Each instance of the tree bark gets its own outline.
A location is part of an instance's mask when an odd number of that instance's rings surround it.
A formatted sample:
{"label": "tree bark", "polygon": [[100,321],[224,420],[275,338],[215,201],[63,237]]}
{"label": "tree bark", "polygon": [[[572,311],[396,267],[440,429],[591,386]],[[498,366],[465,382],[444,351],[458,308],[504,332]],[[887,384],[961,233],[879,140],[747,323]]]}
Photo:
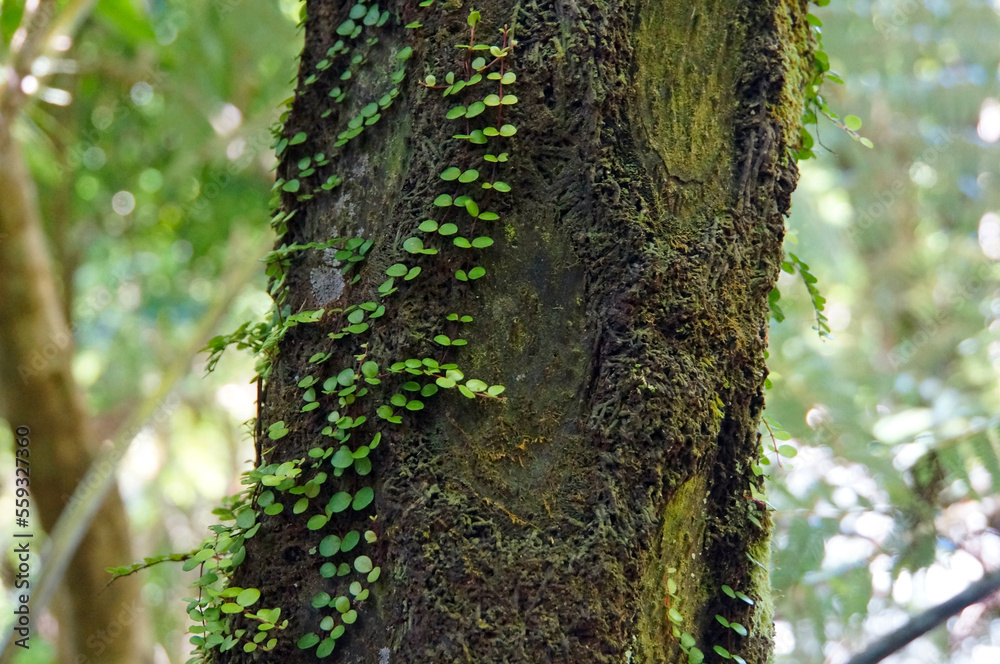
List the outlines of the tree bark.
{"label": "tree bark", "polygon": [[[300,458],[312,447],[331,443],[320,434],[331,406],[304,413],[300,379],[313,373],[320,381],[355,363],[360,341],[382,368],[410,357],[457,362],[467,376],[505,385],[504,401],[466,398],[444,389],[395,426],[373,416],[352,435],[355,446],[382,432],[371,477],[346,473],[328,493],[374,484],[372,509],[338,514],[319,533],[306,529],[308,513],[265,516],[234,582],[263,590],[262,605],[281,607],[291,626],[269,661],[313,662],[313,652],[294,645],[332,610],[311,607],[316,593],[344,594],[351,577],[323,579],[316,547],[325,534],[372,528],[380,539],[358,548],[384,570],[333,654],[334,661],[401,664],[434,662],[669,663],[686,661],[666,609],[675,609],[708,662],[716,645],[755,664],[769,660],[773,632],[767,573],[770,520],[750,492],[762,483],[750,470],[759,455],[768,305],[780,262],[784,218],[798,173],[788,150],[797,144],[811,50],[805,1],[721,2],[478,2],[480,42],[499,43],[498,28],[513,27],[516,105],[502,112],[518,133],[480,146],[450,138],[468,126],[444,113],[494,90],[447,98],[418,84],[427,74],[462,73],[470,7],[455,1],[421,10],[415,3],[388,2],[393,19],[376,33],[367,70],[354,71],[343,104],[328,96],[352,52],[312,85],[304,82],[337,39],[351,3],[309,1],[299,89],[283,136],[306,132],[306,142],[288,148],[278,174],[292,180],[299,159],[321,152],[334,157],[326,171],[343,177],[341,186],[303,202],[286,193],[285,210],[295,209],[284,243],[357,236],[376,240],[356,284],[331,289],[333,268],[322,251],[302,254],[288,275],[290,312],[381,300],[387,313],[364,335],[334,342],[326,336],[348,324],[335,311],[286,335],[259,408],[263,429],[282,419],[291,432],[264,454],[268,463]],[[438,193],[474,192],[438,177],[448,166],[488,170],[481,153],[511,152],[495,172],[513,191],[469,193],[501,218],[477,226],[497,243],[485,251],[460,249],[416,229],[424,219],[455,221],[466,236],[471,216],[433,206]],[[391,66],[380,64],[406,45],[415,49],[398,97],[375,124],[340,149],[332,146],[347,121],[390,88]],[[375,291],[394,262],[423,267],[420,275],[382,301]],[[440,255],[411,255],[400,247],[407,237],[420,237]],[[454,272],[479,263],[488,271],[481,280],[460,282]],[[373,402],[385,403],[404,379],[388,375]],[[437,334],[468,338],[468,346],[444,349],[432,340]],[[747,627],[747,637],[721,626],[716,614]],[[251,662],[238,647],[222,656],[224,662]],[[316,352],[335,353],[319,370],[308,361]],[[445,320],[452,311],[476,319],[463,326]],[[723,584],[755,600],[752,606],[723,592]]]}

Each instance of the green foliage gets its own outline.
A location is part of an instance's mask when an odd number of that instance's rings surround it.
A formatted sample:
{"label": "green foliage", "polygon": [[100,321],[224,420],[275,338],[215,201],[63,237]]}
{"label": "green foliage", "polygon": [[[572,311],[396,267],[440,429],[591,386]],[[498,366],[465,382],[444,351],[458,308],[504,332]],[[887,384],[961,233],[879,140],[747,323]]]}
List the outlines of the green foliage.
{"label": "green foliage", "polygon": [[[823,115],[854,139],[866,147],[872,148],[873,144],[870,139],[860,136],[857,131],[862,125],[861,119],[855,115],[847,115],[842,120],[827,104],[826,100],[820,89],[825,81],[844,84],[842,77],[830,68],[829,55],[823,50],[822,31],[823,22],[816,16],[809,13],[807,17],[816,46],[813,53],[811,78],[806,87],[806,108],[802,120],[801,136],[802,146],[795,154],[796,159],[803,160],[816,157],[814,148],[818,141],[819,132],[818,123],[818,115]],[[817,6],[827,6],[831,0],[813,0]],[[816,137],[811,134],[807,128],[810,124],[815,127]]]}
{"label": "green foliage", "polygon": [[[336,597],[323,590],[311,600],[315,609],[333,608],[320,618],[319,630],[306,633],[297,640],[297,647],[325,658],[359,616],[359,604],[369,597],[370,589],[351,579],[352,569],[370,584],[377,583],[382,571],[367,554],[336,560],[362,544],[361,534],[354,529],[342,535],[327,532],[341,513],[366,511],[375,505],[376,495],[372,486],[364,485],[355,491],[335,490],[324,505],[316,501],[324,486],[331,486],[348,471],[365,478],[373,472],[372,454],[382,438],[378,431],[368,445],[352,446],[350,440],[369,417],[358,413],[354,404],[363,403],[387,425],[401,425],[404,413],[421,412],[440,389],[454,389],[467,398],[500,399],[505,387],[466,377],[457,363],[428,358],[397,361],[384,370],[369,357],[368,343],[360,343],[361,351],[350,365],[325,374],[319,370],[337,354],[326,350],[314,353],[308,361],[318,369],[299,380],[304,412],[329,409],[321,436],[332,438],[336,444],[313,446],[304,458],[262,465],[247,474],[248,488],[229,511],[237,523],[226,535],[248,539],[260,526],[260,519],[283,512],[288,505],[319,538],[315,552],[329,560],[320,566],[320,576],[329,580],[346,577],[347,591]],[[384,271],[388,278],[378,289],[380,302],[365,302],[336,309],[291,313],[285,304],[287,271],[300,251],[338,249],[334,257],[343,263],[343,274],[360,267],[374,243],[359,237],[316,243],[284,245],[265,256],[274,308],[268,323],[245,323],[232,334],[216,337],[208,344],[210,371],[230,344],[257,353],[259,380],[267,379],[279,344],[287,330],[299,324],[340,320],[340,331],[327,335],[335,341],[368,332],[386,310],[386,302],[402,285],[419,277],[423,267],[395,262]],[[504,94],[503,87],[517,80],[505,63],[513,44],[508,28],[502,28],[500,46],[475,44],[475,29],[482,17],[474,10],[468,17],[470,45],[462,45],[466,68],[477,72],[462,82],[448,72],[444,96],[456,95],[480,82],[486,73],[497,86],[497,92],[446,112],[446,118],[474,119],[492,109],[498,129],[486,127],[464,137],[473,146],[514,136],[517,128],[503,121],[504,108],[517,104],[515,95]],[[261,598],[258,589],[233,588],[230,581],[234,563],[211,565],[229,573],[200,586],[207,599],[194,600],[188,611],[203,626],[192,628],[196,659],[211,661],[213,648],[229,649],[241,643],[247,652],[273,649],[277,638],[259,638],[219,617],[232,614],[253,618],[248,609]],[[511,185],[491,177],[482,182],[479,169],[452,166],[440,173],[440,180],[458,188],[437,196],[433,201],[444,217],[457,213],[459,220],[423,220],[417,229],[433,239],[453,236],[470,221],[497,221],[498,214],[481,211],[478,203],[460,188],[472,186],[507,193]],[[319,153],[296,157],[297,178],[275,181],[274,190],[287,205],[272,218],[272,225],[281,235],[298,209],[287,202],[301,203],[340,184],[339,176],[322,172],[332,158]],[[368,28],[380,26],[388,17],[377,8],[358,1],[336,31],[342,38],[301,82],[300,95],[359,47],[363,51],[352,56],[349,65],[358,69],[367,59],[364,48],[355,45]],[[366,103],[339,134],[334,146],[341,147],[375,123],[399,92],[395,87],[375,102]],[[292,152],[308,146],[309,136],[302,131],[288,138],[275,131],[275,152],[289,163]],[[446,261],[462,265],[455,272],[463,282],[482,279],[488,271],[462,257],[448,255]],[[439,255],[443,248],[427,244],[418,236],[404,239],[400,248],[412,255]],[[495,243],[489,236],[458,237],[451,239],[452,246],[477,252]],[[219,551],[218,547],[176,556],[192,565],[203,564]],[[393,376],[408,378],[384,404],[376,404],[378,391],[392,392],[383,382]],[[468,341],[443,330],[433,337],[439,347],[463,347]],[[268,425],[267,438],[277,441],[293,433],[283,420]],[[452,314],[443,325],[471,324],[472,317]],[[334,103],[341,103],[349,92],[345,84],[334,87]],[[506,163],[510,152],[483,156],[488,163]],[[395,59],[402,64],[414,54],[408,45],[398,52]],[[374,530],[364,533],[365,546],[378,540]],[[475,52],[487,49],[495,59],[489,63]],[[437,89],[433,74],[422,81],[426,88]],[[401,68],[392,78],[397,85],[407,73]],[[341,70],[340,81],[354,77],[350,69]],[[277,620],[279,608],[263,616]],[[309,184],[318,178],[324,183],[319,187]],[[366,43],[370,47],[378,38],[368,37]]]}

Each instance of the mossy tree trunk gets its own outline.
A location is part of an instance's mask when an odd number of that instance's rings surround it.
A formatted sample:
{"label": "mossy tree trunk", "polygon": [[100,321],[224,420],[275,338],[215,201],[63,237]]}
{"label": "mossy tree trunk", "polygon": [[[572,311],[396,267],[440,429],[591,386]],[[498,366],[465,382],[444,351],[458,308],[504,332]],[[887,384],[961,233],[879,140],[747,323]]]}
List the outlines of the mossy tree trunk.
{"label": "mossy tree trunk", "polygon": [[[282,202],[297,214],[287,222],[286,244],[359,236],[375,243],[345,288],[331,250],[300,253],[288,272],[290,312],[325,308],[321,322],[294,327],[284,339],[259,412],[263,428],[283,420],[291,433],[264,448],[268,463],[304,457],[310,448],[334,443],[321,434],[335,401],[303,414],[303,376],[333,377],[363,352],[382,367],[382,384],[345,414],[369,418],[351,434],[354,447],[382,432],[370,476],[349,472],[324,484],[323,503],[333,492],[373,485],[376,499],[367,510],[340,512],[319,532],[305,526],[316,510],[263,517],[235,583],[262,589],[261,605],[283,607],[290,636],[267,661],[313,662],[315,652],[293,644],[334,610],[312,608],[316,594],[344,595],[355,576],[323,578],[317,544],[326,534],[373,529],[379,541],[358,546],[383,571],[329,660],[356,663],[686,662],[665,604],[683,616],[682,627],[712,662],[716,644],[754,664],[769,660],[773,634],[767,579],[769,519],[751,496],[759,444],[769,294],[780,266],[783,219],[798,174],[788,152],[797,143],[810,50],[804,0],[588,3],[485,1],[417,7],[415,2],[389,2],[390,21],[364,28],[354,42],[336,33],[351,11],[350,2],[309,1],[299,89],[283,136],[307,135],[285,149],[280,175],[301,185]],[[496,91],[493,80],[441,99],[447,70],[464,80],[469,11],[481,11],[476,41],[500,44],[499,27],[510,25],[518,44],[504,65],[518,76],[505,90],[519,99],[501,112],[518,133],[477,145],[451,136],[494,123],[495,107],[473,120],[446,120],[447,111]],[[506,386],[502,401],[441,390],[419,412],[396,408],[402,423],[390,424],[374,415],[407,378],[384,372],[394,361],[426,357],[459,364],[466,376]],[[392,89],[397,51],[413,48],[398,95],[373,124],[340,148],[333,146],[349,120]],[[326,336],[351,323],[334,310],[367,301],[385,304],[386,312],[366,332],[335,341]],[[488,250],[456,248],[449,237],[417,230],[428,219],[459,224],[458,235],[495,238]],[[464,210],[433,205],[440,193],[471,195],[500,219],[474,221]],[[377,289],[394,263],[423,268],[413,281],[395,280],[398,291],[381,299]],[[473,186],[444,181],[439,175],[450,166],[481,171]],[[299,177],[299,161],[320,152],[333,159],[314,175]],[[435,255],[410,254],[401,247],[412,236],[441,251]],[[339,38],[355,49],[320,65]],[[460,282],[454,272],[484,266],[483,278]],[[492,177],[511,184],[510,193],[478,188]],[[716,613],[747,627],[747,637],[720,625]],[[468,346],[443,348],[433,337],[467,338]],[[316,186],[332,173],[343,179],[330,193]],[[481,155],[509,151],[509,162],[491,165]],[[752,606],[722,592],[724,584],[756,601]],[[467,325],[445,320],[453,312],[474,317]],[[235,648],[222,661],[252,661]],[[334,355],[319,366],[309,361],[320,352]],[[433,73],[439,90],[420,84]],[[677,586],[668,603],[666,578]]]}

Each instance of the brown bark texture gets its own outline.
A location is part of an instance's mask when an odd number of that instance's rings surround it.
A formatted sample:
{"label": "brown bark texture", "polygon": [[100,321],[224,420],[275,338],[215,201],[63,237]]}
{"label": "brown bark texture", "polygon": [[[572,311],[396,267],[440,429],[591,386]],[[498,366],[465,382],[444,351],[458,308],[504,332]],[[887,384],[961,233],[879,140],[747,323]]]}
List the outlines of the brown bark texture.
{"label": "brown bark texture", "polygon": [[[315,594],[343,595],[351,578],[322,578],[317,544],[326,533],[373,529],[380,539],[358,548],[384,570],[329,660],[362,664],[687,662],[668,619],[665,577],[678,586],[670,603],[708,661],[720,661],[715,644],[755,664],[769,660],[773,634],[767,579],[769,518],[750,497],[762,407],[769,294],[779,270],[784,220],[798,173],[788,150],[797,144],[810,47],[804,0],[735,1],[510,2],[387,3],[392,20],[355,40],[379,37],[347,83],[337,79],[354,53],[343,56],[313,84],[304,83],[334,44],[353,3],[309,1],[299,90],[283,135],[307,134],[306,142],[288,147],[278,174],[291,180],[302,157],[325,153],[342,184],[305,202],[286,194],[285,209],[297,209],[284,243],[362,236],[375,241],[356,284],[336,289],[329,252],[307,252],[293,262],[288,281],[291,312],[382,300],[387,310],[366,335],[329,340],[346,322],[335,311],[286,335],[259,410],[263,428],[283,419],[290,435],[264,445],[266,462],[302,458],[309,448],[331,442],[321,435],[330,407],[304,413],[300,378],[312,374],[322,380],[354,364],[362,342],[381,367],[411,357],[457,362],[467,376],[506,386],[505,400],[469,399],[444,389],[395,426],[373,416],[351,436],[354,446],[382,432],[370,477],[347,473],[319,497],[372,484],[376,498],[370,509],[339,513],[319,533],[305,528],[310,513],[265,516],[234,582],[263,590],[262,606],[281,606],[291,625],[276,652],[256,659],[236,648],[221,661],[314,662],[314,652],[294,645],[333,610],[312,608]],[[495,108],[473,121],[444,119],[449,109],[495,91],[485,83],[452,98],[418,84],[429,74],[463,76],[470,9],[482,12],[476,42],[498,43],[504,24],[514,29],[515,104],[502,112],[518,133],[477,146],[451,136],[493,122]],[[397,98],[376,123],[340,149],[333,145],[349,118],[393,88],[394,54],[407,45],[414,50]],[[462,249],[416,229],[423,220],[456,221],[460,235],[495,238],[488,250]],[[462,188],[439,177],[450,166],[476,168],[510,184],[511,193]],[[501,218],[485,222],[432,204],[440,193],[467,193]],[[397,261],[423,271],[383,301],[375,291]],[[441,250],[437,255],[410,254],[400,247],[411,236]],[[386,376],[373,401],[386,403],[405,376]],[[486,277],[462,283],[454,272],[483,265]],[[468,339],[468,346],[444,348],[432,340],[438,334]],[[745,638],[720,625],[716,613],[748,627]],[[509,151],[510,162],[492,167],[481,154]],[[755,599],[753,607],[722,592],[724,584]],[[317,352],[335,353],[319,370],[308,360]],[[451,312],[475,317],[471,324],[447,322]],[[327,93],[338,85],[348,93],[339,105]]]}

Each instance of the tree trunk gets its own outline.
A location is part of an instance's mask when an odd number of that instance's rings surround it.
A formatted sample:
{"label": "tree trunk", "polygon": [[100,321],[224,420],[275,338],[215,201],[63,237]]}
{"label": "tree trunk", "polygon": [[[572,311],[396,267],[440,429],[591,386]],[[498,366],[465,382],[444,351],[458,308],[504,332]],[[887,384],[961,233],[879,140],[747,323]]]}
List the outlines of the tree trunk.
{"label": "tree trunk", "polygon": [[[32,534],[30,550],[40,555],[43,532],[49,533],[94,458],[90,416],[72,374],[73,334],[65,317],[44,236],[34,188],[9,125],[0,121],[0,264],[3,270],[0,287],[0,411],[13,430],[25,426],[29,431],[30,508],[28,525],[18,527],[15,532]],[[71,562],[71,570],[53,610],[59,621],[59,661],[67,663],[97,658],[110,664],[145,662],[152,658],[151,648],[142,643],[147,635],[137,579],[126,579],[105,589],[110,577],[105,569],[131,559],[127,515],[116,488],[104,501]],[[30,590],[34,590],[40,570],[31,569]],[[10,643],[4,653],[4,662],[19,649]],[[31,634],[35,636],[39,615],[33,613]],[[31,609],[38,612],[42,607],[32,603]]]}
{"label": "tree trunk", "polygon": [[[291,433],[275,442],[263,439],[265,463],[305,458],[309,448],[341,445],[321,434],[330,411],[369,419],[352,431],[352,450],[382,433],[371,475],[331,478],[305,513],[291,514],[295,496],[278,495],[286,510],[264,517],[236,574],[235,585],[262,589],[261,606],[281,606],[290,626],[267,661],[313,662],[316,650],[294,645],[302,634],[326,635],[320,620],[338,610],[312,607],[319,592],[342,596],[361,575],[323,578],[321,565],[367,555],[383,570],[332,653],[333,661],[368,663],[686,662],[692,645],[716,662],[715,645],[756,664],[769,660],[773,633],[767,574],[770,520],[752,495],[763,394],[768,306],[781,256],[783,221],[797,174],[789,149],[797,143],[810,50],[805,1],[722,2],[530,3],[482,0],[475,41],[501,45],[501,27],[510,26],[518,43],[502,65],[518,77],[502,91],[518,99],[468,120],[444,118],[448,110],[498,92],[494,79],[441,99],[447,70],[465,80],[467,58],[491,53],[454,47],[469,42],[469,5],[389,2],[390,21],[365,27],[355,40],[336,34],[351,10],[349,2],[309,1],[299,89],[283,136],[307,135],[284,150],[279,176],[299,180],[299,160],[323,152],[333,160],[284,197],[288,244],[356,237],[375,240],[354,284],[343,286],[331,250],[299,253],[288,271],[288,312],[325,308],[321,322],[293,327],[283,340],[259,410],[263,430],[282,420]],[[401,423],[392,425],[374,414],[399,388],[414,376],[386,371],[394,362],[424,358],[457,363],[467,378],[505,385],[503,399],[469,398],[443,388],[419,412],[396,407]],[[382,368],[369,394],[344,410],[318,387],[366,354]],[[392,90],[397,51],[413,48],[398,95],[373,124],[340,148],[333,144],[364,107]],[[366,485],[376,490],[371,507],[337,513],[318,531],[306,527],[335,491],[357,492]],[[386,305],[369,330],[334,341],[327,336],[351,324],[338,309],[368,301]],[[378,541],[326,559],[316,548],[324,536],[352,531],[377,533]],[[428,218],[458,224],[458,236],[492,236],[489,249],[458,249],[450,237],[416,228]],[[475,220],[466,209],[434,205],[442,193],[470,196],[499,220]],[[518,131],[480,145],[451,136],[510,122]],[[398,263],[423,269],[412,281],[396,278],[394,294],[378,295],[388,267]],[[304,413],[301,379],[313,374],[321,408]],[[480,180],[468,185],[439,177],[449,167],[480,170]],[[328,51],[340,38],[354,49],[323,70]],[[413,255],[401,247],[412,236],[441,253]],[[463,282],[454,275],[479,264],[487,270],[483,278]],[[355,54],[367,51],[346,82],[339,78]],[[328,194],[317,186],[333,173],[343,181]],[[468,346],[442,346],[436,336],[468,338]],[[747,637],[717,621],[717,614],[746,627]],[[511,192],[479,188],[495,179],[510,184]],[[487,163],[482,154],[511,153],[507,163]],[[221,661],[252,661],[237,647]],[[453,312],[475,318],[470,324],[445,320]],[[334,355],[319,365],[309,359],[327,351]],[[431,73],[435,90],[420,84]]]}

